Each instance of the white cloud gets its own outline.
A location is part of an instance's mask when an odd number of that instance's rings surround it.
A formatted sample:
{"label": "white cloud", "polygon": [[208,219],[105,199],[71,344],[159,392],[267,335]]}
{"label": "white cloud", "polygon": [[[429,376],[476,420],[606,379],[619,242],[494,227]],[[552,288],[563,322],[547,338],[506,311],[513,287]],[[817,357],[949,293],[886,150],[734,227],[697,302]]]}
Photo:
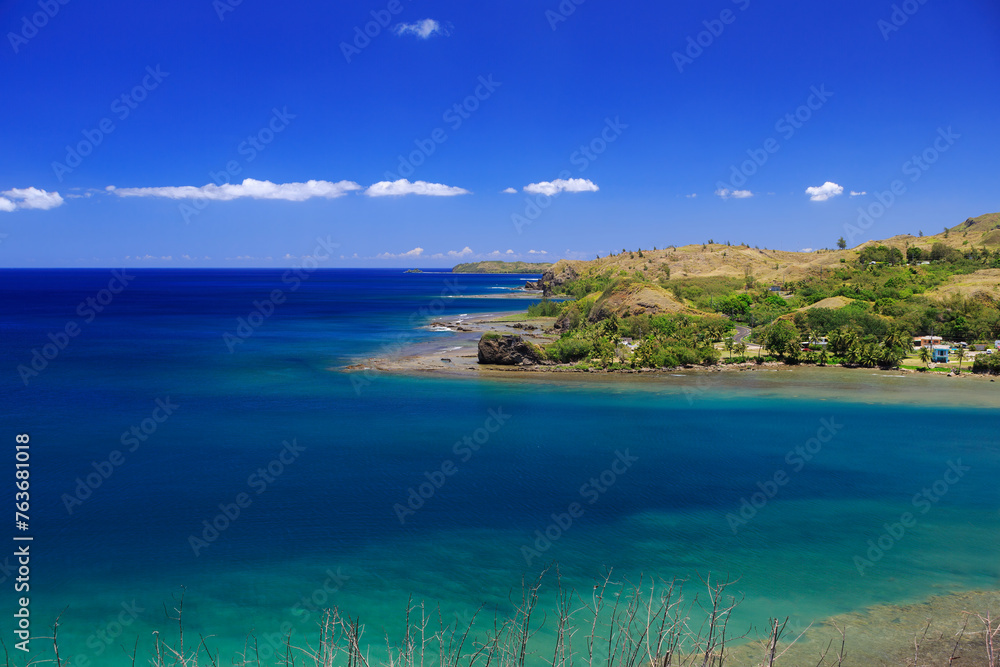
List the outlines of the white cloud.
{"label": "white cloud", "polygon": [[452,196],[470,194],[467,189],[422,181],[410,182],[406,179],[400,179],[396,181],[382,181],[374,184],[365,190],[364,194],[370,197],[387,196],[401,196],[411,194],[429,196]]}
{"label": "white cloud", "polygon": [[394,28],[394,32],[398,35],[412,34],[422,39],[426,39],[435,34],[448,34],[438,21],[428,18],[412,23],[403,23],[397,24]]}
{"label": "white cloud", "polygon": [[204,199],[220,201],[228,201],[240,198],[267,199],[294,201],[304,201],[315,197],[328,198],[338,198],[352,191],[360,190],[361,186],[351,181],[332,182],[311,180],[304,183],[299,182],[278,184],[247,178],[240,184],[226,184],[222,185],[210,184],[201,187],[189,186],[148,187],[140,188],[118,188],[114,186],[107,186],[107,191],[120,197],[159,197],[173,199]]}
{"label": "white cloud", "polygon": [[515,253],[514,252],[512,249],[508,249],[505,254],[511,255]]}
{"label": "white cloud", "polygon": [[65,202],[59,192],[50,192],[33,187],[23,189],[15,188],[0,193],[0,210],[11,212],[16,209],[32,209],[47,210],[60,206]]}
{"label": "white cloud", "polygon": [[867,195],[867,191],[856,191],[850,190],[850,195],[851,197]]}
{"label": "white cloud", "polygon": [[598,186],[588,179],[579,178],[575,179],[559,179],[549,182],[542,182],[529,184],[523,188],[525,192],[536,194],[542,194],[551,196],[563,192],[595,192],[599,190]]}
{"label": "white cloud", "polygon": [[424,249],[420,247],[416,247],[404,253],[396,254],[385,252],[376,256],[377,259],[413,258],[423,255]]}
{"label": "white cloud", "polygon": [[548,254],[547,251],[542,250],[542,251],[532,249],[527,252],[530,254],[540,254],[545,255],[543,254]]}
{"label": "white cloud", "polygon": [[844,187],[832,182],[828,181],[821,186],[814,186],[808,187],[804,192],[810,196],[810,201],[822,202],[839,195],[843,193]]}
{"label": "white cloud", "polygon": [[502,189],[502,193],[507,194],[517,194],[518,191],[514,188],[512,187],[508,187],[503,190]]}
{"label": "white cloud", "polygon": [[685,195],[686,198],[697,198],[697,193],[693,193],[691,194]]}
{"label": "white cloud", "polygon": [[470,247],[466,246],[460,251],[456,251],[452,250],[447,253],[449,256],[456,257],[465,257],[474,253]]}
{"label": "white cloud", "polygon": [[809,247],[811,248],[804,248],[799,251],[805,253],[809,253],[813,252],[813,248]]}
{"label": "white cloud", "polygon": [[733,198],[738,199],[749,198],[754,196],[752,192],[748,190],[730,190],[726,188],[722,188],[715,191],[716,195],[723,199],[728,199]]}
{"label": "white cloud", "polygon": [[493,252],[488,253],[488,256],[494,257],[501,256],[502,253],[498,250],[491,251]]}

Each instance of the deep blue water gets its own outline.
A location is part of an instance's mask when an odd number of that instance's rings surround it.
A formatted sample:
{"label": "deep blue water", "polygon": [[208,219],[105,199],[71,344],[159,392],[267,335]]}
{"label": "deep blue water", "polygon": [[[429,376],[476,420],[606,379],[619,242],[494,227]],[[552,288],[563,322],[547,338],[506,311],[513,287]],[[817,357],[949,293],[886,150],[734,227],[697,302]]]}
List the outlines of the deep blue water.
{"label": "deep blue water", "polygon": [[[361,386],[339,367],[407,344],[437,342],[446,349],[450,334],[425,327],[436,318],[524,308],[525,303],[483,297],[520,285],[525,276],[478,276],[374,270],[317,271],[296,285],[280,271],[129,271],[128,285],[88,321],[87,298],[100,299],[113,274],[102,270],[0,271],[0,436],[12,445],[17,432],[31,435],[31,604],[37,637],[64,607],[61,630],[67,653],[106,665],[126,664],[121,642],[148,650],[150,630],[167,628],[163,607],[184,588],[187,630],[206,634],[227,657],[250,631],[312,633],[320,606],[340,605],[367,623],[377,646],[385,629],[398,628],[410,594],[464,619],[482,602],[502,605],[511,589],[555,560],[568,584],[585,588],[608,567],[623,576],[693,577],[711,572],[740,578],[740,620],[761,625],[770,615],[791,615],[798,624],[872,604],[905,602],[955,590],[998,587],[1000,500],[996,409],[948,405],[930,398],[917,404],[864,404],[845,396],[782,398],[729,384],[697,384],[668,376],[638,383],[565,380],[548,382],[370,375]],[[906,511],[917,513],[917,523],[861,575],[854,558]],[[783,470],[789,479],[735,534],[727,517]],[[585,511],[551,545],[526,559],[524,549],[575,502]],[[68,324],[80,330],[36,375],[17,371]],[[961,460],[962,475],[922,511],[914,497]],[[800,468],[794,450],[818,435],[825,419],[842,426]],[[251,330],[239,326],[276,290],[285,298]],[[436,481],[438,486],[415,512],[400,514],[412,489]],[[142,610],[122,628],[115,621],[132,601]],[[12,578],[2,570],[5,603],[13,609]],[[242,502],[238,519],[219,519],[220,511]],[[4,608],[0,625],[10,646],[11,616]],[[13,505],[13,486],[4,482],[2,503]],[[225,527],[214,536],[204,532],[204,521]],[[88,475],[100,485],[76,493]]]}

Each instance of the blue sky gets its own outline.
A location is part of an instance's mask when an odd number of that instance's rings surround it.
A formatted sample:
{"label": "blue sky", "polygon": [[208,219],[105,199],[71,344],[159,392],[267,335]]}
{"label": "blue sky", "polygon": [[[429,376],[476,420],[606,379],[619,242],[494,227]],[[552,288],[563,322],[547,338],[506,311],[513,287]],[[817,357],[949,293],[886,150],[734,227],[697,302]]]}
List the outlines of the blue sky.
{"label": "blue sky", "polygon": [[831,247],[841,235],[855,243],[920,230],[933,234],[972,216],[1000,210],[1000,9],[995,0],[809,3],[732,0],[692,3],[615,3],[587,0],[487,3],[398,0],[263,3],[259,0],[178,0],[169,3],[0,0],[0,63],[4,93],[0,125],[0,266],[290,266],[315,251],[318,238],[338,246],[324,266],[446,266],[468,260],[588,258],[614,250],[716,240],[794,250]]}

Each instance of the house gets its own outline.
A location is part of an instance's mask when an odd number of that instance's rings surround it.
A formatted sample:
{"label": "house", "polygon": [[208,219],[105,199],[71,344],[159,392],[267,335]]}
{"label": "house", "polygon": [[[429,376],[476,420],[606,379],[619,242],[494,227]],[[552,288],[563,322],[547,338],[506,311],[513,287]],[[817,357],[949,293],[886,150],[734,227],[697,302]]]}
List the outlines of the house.
{"label": "house", "polygon": [[922,336],[913,338],[913,348],[918,349],[925,347],[931,347],[943,343],[943,338],[939,336]]}
{"label": "house", "polygon": [[949,362],[950,346],[944,345],[934,345],[932,348],[932,362],[939,363],[945,363]]}
{"label": "house", "polygon": [[826,349],[828,346],[828,341],[826,337],[821,337],[819,338],[814,338],[808,341],[802,341],[800,343],[802,350],[815,350]]}

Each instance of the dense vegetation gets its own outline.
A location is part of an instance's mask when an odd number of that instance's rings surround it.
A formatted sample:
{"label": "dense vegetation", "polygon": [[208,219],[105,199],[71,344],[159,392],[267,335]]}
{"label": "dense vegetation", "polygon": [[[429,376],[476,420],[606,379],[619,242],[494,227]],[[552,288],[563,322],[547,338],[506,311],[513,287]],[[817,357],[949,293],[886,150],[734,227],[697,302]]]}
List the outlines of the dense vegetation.
{"label": "dense vegetation", "polygon": [[[769,357],[791,363],[841,363],[847,365],[897,367],[910,351],[912,336],[934,334],[953,341],[990,342],[1000,337],[1000,302],[987,291],[939,296],[928,293],[952,277],[1000,266],[1000,250],[970,247],[958,249],[936,241],[928,250],[872,245],[862,248],[854,262],[844,260],[832,269],[817,269],[805,278],[778,285],[759,285],[749,271],[742,277],[695,277],[670,279],[669,270],[604,270],[554,286],[554,292],[574,298],[561,304],[546,302],[533,307],[533,315],[559,316],[565,330],[561,338],[546,349],[550,359],[565,363],[581,361],[606,367],[659,367],[717,363],[721,356],[714,343],[725,342],[737,321],[754,329],[752,340],[762,345]],[[642,282],[663,287],[684,307],[704,314],[605,315],[599,305],[612,295]],[[1000,371],[1000,357],[977,359],[973,371]],[[740,346],[726,343],[728,356],[742,356]],[[625,339],[632,339],[632,345],[620,344]]]}
{"label": "dense vegetation", "polygon": [[460,264],[452,268],[453,273],[511,274],[540,274],[552,266],[552,263],[534,263],[518,261],[514,262],[494,261],[477,262]]}
{"label": "dense vegetation", "polygon": [[[607,368],[668,367],[699,364],[709,365],[719,362],[720,355],[713,343],[720,341],[734,329],[732,322],[717,316],[699,317],[681,314],[666,315],[639,315],[619,319],[615,314],[594,324],[581,320],[559,339],[545,348],[548,358],[561,363],[582,361]],[[634,349],[627,345],[622,345],[623,341],[633,341]]]}

